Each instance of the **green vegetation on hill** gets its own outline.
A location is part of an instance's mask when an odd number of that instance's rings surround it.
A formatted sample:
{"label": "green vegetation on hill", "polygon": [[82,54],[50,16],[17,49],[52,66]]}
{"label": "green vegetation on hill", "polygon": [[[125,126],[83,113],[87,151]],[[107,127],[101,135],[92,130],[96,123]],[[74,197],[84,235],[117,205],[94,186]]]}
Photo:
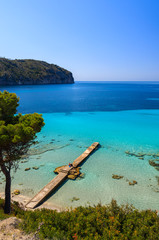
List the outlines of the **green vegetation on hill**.
{"label": "green vegetation on hill", "polygon": [[44,84],[69,83],[73,83],[74,81],[72,74],[72,73],[56,65],[52,64],[48,64],[47,62],[35,60],[27,59],[29,60],[11,60],[4,58],[0,58],[0,85],[9,85],[30,84]]}
{"label": "green vegetation on hill", "polygon": [[15,215],[23,220],[21,226],[24,231],[28,233],[34,232],[38,233],[40,239],[46,239],[79,240],[83,239],[88,240],[115,240],[119,239],[130,240],[143,240],[147,239],[152,240],[159,240],[158,228],[159,230],[159,218],[156,211],[146,210],[140,211],[130,206],[118,206],[116,201],[112,200],[111,204],[107,206],[103,206],[99,205],[92,207],[93,206],[83,207],[78,207],[70,211],[58,212],[51,210],[44,209],[40,210],[30,211],[23,211],[18,207],[14,205],[13,211]]}

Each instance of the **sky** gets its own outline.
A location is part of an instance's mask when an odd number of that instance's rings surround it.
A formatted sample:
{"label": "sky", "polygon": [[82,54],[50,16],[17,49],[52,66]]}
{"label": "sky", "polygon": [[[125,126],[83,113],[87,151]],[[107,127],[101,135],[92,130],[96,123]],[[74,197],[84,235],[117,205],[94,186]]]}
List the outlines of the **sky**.
{"label": "sky", "polygon": [[26,0],[0,0],[0,57],[4,57],[12,59],[34,59],[41,60],[56,64],[71,71],[76,81],[131,81],[140,80],[159,81],[159,0]]}

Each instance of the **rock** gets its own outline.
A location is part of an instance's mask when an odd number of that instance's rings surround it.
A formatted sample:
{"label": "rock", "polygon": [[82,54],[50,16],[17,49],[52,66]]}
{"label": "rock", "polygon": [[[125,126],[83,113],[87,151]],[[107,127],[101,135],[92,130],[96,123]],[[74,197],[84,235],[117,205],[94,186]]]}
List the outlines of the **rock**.
{"label": "rock", "polygon": [[154,189],[155,192],[159,192],[159,189]]}
{"label": "rock", "polygon": [[22,163],[27,163],[29,161],[25,160],[23,161],[20,162]]}
{"label": "rock", "polygon": [[[159,157],[159,153],[150,153],[140,152],[136,153],[128,151],[125,151],[126,154],[130,156],[132,156],[139,157],[137,158],[144,160],[142,158],[145,156],[151,156],[155,158],[155,157]],[[158,161],[157,159],[156,161]]]}
{"label": "rock", "polygon": [[25,171],[28,171],[32,168],[25,168]]}
{"label": "rock", "polygon": [[0,221],[0,239],[3,240],[25,240],[38,239],[34,237],[36,235],[32,234],[25,234],[24,231],[23,231],[19,229],[19,224],[23,221],[15,217],[11,217]]}
{"label": "rock", "polygon": [[144,157],[139,157],[139,159],[144,160]]}
{"label": "rock", "polygon": [[32,169],[37,170],[40,168],[38,167],[32,167]]}
{"label": "rock", "polygon": [[79,174],[79,172],[75,172],[74,175],[77,177]]}
{"label": "rock", "polygon": [[159,186],[159,176],[156,176],[156,178]]}
{"label": "rock", "polygon": [[[70,169],[67,177],[70,179],[74,179],[73,180],[77,178],[81,173],[80,171],[80,167],[74,168],[75,167],[71,168]],[[57,167],[54,171],[54,173],[58,174],[68,165],[64,165],[64,166]]]}
{"label": "rock", "polygon": [[154,167],[159,167],[159,163],[156,163],[155,160],[149,160],[149,164]]}
{"label": "rock", "polygon": [[123,176],[112,174],[112,178],[114,179],[118,179],[118,180],[123,178]]}
{"label": "rock", "polygon": [[145,153],[140,153],[142,152],[136,153],[128,151],[125,151],[126,154],[130,156],[134,156],[140,158],[141,157],[143,157],[147,154]]}
{"label": "rock", "polygon": [[138,183],[136,182],[138,181],[133,180],[132,182],[129,182],[129,185],[133,185],[132,186]]}
{"label": "rock", "polygon": [[61,170],[67,166],[68,165],[64,165],[64,166],[57,167],[54,171],[54,173],[58,174],[58,172],[59,174]]}
{"label": "rock", "polygon": [[84,178],[85,174],[83,173],[82,172],[79,176],[80,178]]}
{"label": "rock", "polygon": [[18,227],[18,226],[21,221],[22,220],[20,220],[15,217],[12,217],[8,218],[4,220],[3,219],[0,223],[0,230],[4,230],[4,227],[6,231],[9,230],[13,230],[13,229]]}
{"label": "rock", "polygon": [[130,151],[125,151],[126,154],[130,154]]}
{"label": "rock", "polygon": [[[29,155],[27,156],[35,155],[39,155],[49,151],[51,151],[61,149],[65,147],[69,146],[69,144],[61,145],[61,146],[48,143],[49,144],[44,144],[39,146],[41,147],[34,148],[30,148],[27,154]],[[41,156],[37,156],[39,157]]]}
{"label": "rock", "polygon": [[76,201],[80,200],[80,198],[74,197],[70,200],[73,201],[71,202]]}
{"label": "rock", "polygon": [[133,180],[133,184],[137,184],[137,181]]}
{"label": "rock", "polygon": [[137,153],[139,154],[135,154],[135,156],[140,157],[142,157],[146,155],[145,153]]}
{"label": "rock", "polygon": [[68,175],[67,177],[72,180],[75,180],[76,178],[76,176],[74,175]]}
{"label": "rock", "polygon": [[129,185],[135,185],[131,182],[129,182]]}
{"label": "rock", "polygon": [[17,189],[13,191],[14,196],[15,195],[19,195],[20,194],[20,190]]}

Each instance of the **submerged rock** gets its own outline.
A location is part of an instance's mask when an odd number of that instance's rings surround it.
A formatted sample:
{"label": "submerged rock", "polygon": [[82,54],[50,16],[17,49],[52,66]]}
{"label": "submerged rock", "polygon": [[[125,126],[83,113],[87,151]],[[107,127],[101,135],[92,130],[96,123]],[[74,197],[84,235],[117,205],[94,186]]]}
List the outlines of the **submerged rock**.
{"label": "submerged rock", "polygon": [[133,185],[132,186],[138,183],[136,182],[138,181],[133,180],[132,182],[129,182],[129,185]]}
{"label": "submerged rock", "polygon": [[136,153],[128,151],[125,151],[126,154],[130,156],[134,156],[140,158],[145,156],[147,154],[145,153],[140,153],[142,152]]}
{"label": "submerged rock", "polygon": [[80,198],[74,197],[71,199],[71,202],[80,200]]}
{"label": "submerged rock", "polygon": [[32,148],[28,151],[28,155],[39,155],[44,153],[48,151],[51,151],[61,149],[70,145],[69,143],[64,145],[59,146],[57,145],[53,145],[52,143],[50,144],[51,143],[47,144],[40,145],[36,148]]}
{"label": "submerged rock", "polygon": [[125,151],[126,154],[130,154],[130,151]]}
{"label": "submerged rock", "polygon": [[20,194],[20,190],[16,189],[13,191],[14,196],[15,195],[19,195]]}
{"label": "submerged rock", "polygon": [[159,176],[156,176],[156,178],[159,186]]}
{"label": "submerged rock", "polygon": [[20,162],[22,163],[27,163],[29,161],[25,160],[23,161]]}
{"label": "submerged rock", "polygon": [[83,173],[82,172],[79,176],[80,178],[84,178],[85,174]]}
{"label": "submerged rock", "polygon": [[159,157],[159,153],[148,153],[142,152],[134,153],[136,152],[131,152],[127,150],[126,152],[125,150],[125,154],[130,155],[128,156],[132,156],[139,157],[137,158],[144,160],[141,158],[144,158],[144,156],[151,156],[155,158],[155,157]]}
{"label": "submerged rock", "polygon": [[45,165],[45,164],[41,164],[40,167],[46,166]]}
{"label": "submerged rock", "polygon": [[40,168],[38,167],[32,167],[32,169],[37,170]]}
{"label": "submerged rock", "polygon": [[117,179],[118,180],[123,178],[125,176],[123,176],[112,174],[112,178],[115,179]]}
{"label": "submerged rock", "polygon": [[149,164],[154,167],[159,167],[159,163],[156,163],[156,160],[149,160]]}
{"label": "submerged rock", "polygon": [[32,168],[25,168],[25,171],[28,171]]}

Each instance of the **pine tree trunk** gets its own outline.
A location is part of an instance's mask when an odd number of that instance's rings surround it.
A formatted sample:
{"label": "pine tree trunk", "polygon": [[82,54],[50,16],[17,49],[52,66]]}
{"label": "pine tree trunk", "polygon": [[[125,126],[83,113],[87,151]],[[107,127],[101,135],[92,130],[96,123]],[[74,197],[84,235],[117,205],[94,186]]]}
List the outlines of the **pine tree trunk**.
{"label": "pine tree trunk", "polygon": [[2,152],[0,148],[0,168],[3,173],[4,174],[6,178],[5,193],[5,203],[4,212],[8,214],[11,212],[11,181],[10,170],[7,170],[7,169],[3,160]]}
{"label": "pine tree trunk", "polygon": [[6,178],[5,193],[5,204],[4,211],[7,215],[8,214],[11,212],[11,178],[10,173],[11,172],[7,171]]}

